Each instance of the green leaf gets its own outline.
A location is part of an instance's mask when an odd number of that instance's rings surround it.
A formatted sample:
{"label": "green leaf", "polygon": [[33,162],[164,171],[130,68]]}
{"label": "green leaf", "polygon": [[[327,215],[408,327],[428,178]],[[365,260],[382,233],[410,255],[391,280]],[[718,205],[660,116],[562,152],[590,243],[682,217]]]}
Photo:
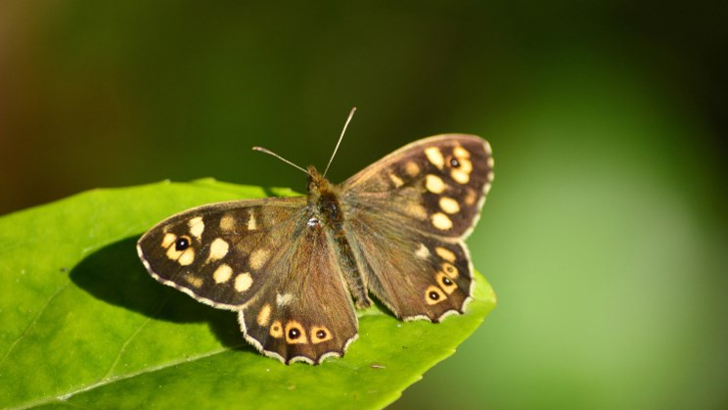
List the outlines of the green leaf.
{"label": "green leaf", "polygon": [[289,366],[262,356],[242,340],[234,312],[213,309],[151,279],[137,258],[134,242],[148,228],[170,214],[204,203],[241,198],[293,194],[288,190],[270,190],[226,184],[207,179],[186,183],[160,183],[130,188],[93,190],[47,205],[0,217],[0,408],[232,408],[239,407],[263,409],[382,408],[398,398],[404,388],[420,379],[425,371],[453,353],[456,346],[469,336],[495,305],[495,295],[483,277],[476,273],[475,299],[465,315],[448,317],[443,323],[402,322],[376,307],[360,313],[360,336],[342,359],[329,359],[319,366],[296,364]]}

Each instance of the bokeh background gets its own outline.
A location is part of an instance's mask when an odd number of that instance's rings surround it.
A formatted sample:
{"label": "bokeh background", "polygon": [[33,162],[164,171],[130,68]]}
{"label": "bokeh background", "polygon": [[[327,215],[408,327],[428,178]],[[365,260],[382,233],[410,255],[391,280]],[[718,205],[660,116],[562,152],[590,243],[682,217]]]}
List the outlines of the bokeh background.
{"label": "bokeh background", "polygon": [[479,226],[469,240],[476,267],[490,280],[499,296],[499,306],[453,357],[427,373],[391,409],[571,408],[606,409],[728,409],[728,277],[726,129],[726,14],[710,4],[619,1],[422,2],[418,4],[329,2],[305,3],[219,1],[8,1],[0,2],[0,215],[93,188],[141,184],[166,179],[182,181],[209,176],[236,183],[304,188],[305,176],[272,158],[249,151],[252,145],[263,145],[301,164],[325,165],[350,107],[359,107],[329,177],[338,182],[408,141],[443,132],[475,133],[490,139],[496,157],[496,179]]}

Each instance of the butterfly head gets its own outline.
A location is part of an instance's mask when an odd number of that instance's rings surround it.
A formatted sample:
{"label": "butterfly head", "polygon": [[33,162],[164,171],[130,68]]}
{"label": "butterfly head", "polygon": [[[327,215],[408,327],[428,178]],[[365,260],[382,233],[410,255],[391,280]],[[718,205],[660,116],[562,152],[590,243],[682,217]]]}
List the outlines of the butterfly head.
{"label": "butterfly head", "polygon": [[323,175],[318,172],[314,166],[309,166],[307,170],[309,175],[308,190],[308,202],[314,210],[315,217],[320,221],[325,223],[332,222],[337,223],[341,222],[342,217],[340,205],[338,197],[338,189],[326,179]]}
{"label": "butterfly head", "polygon": [[308,186],[307,186],[310,198],[315,197],[319,197],[321,193],[331,191],[333,190],[333,186],[322,174],[318,172],[314,166],[310,166],[306,169],[309,176],[308,181]]}

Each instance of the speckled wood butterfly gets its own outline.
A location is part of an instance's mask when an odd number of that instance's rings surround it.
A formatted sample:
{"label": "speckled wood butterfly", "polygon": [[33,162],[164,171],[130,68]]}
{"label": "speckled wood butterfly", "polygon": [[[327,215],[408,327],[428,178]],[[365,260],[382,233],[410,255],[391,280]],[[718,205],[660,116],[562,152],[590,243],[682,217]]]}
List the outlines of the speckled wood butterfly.
{"label": "speckled wood butterfly", "polygon": [[142,236],[138,243],[138,253],[144,265],[155,279],[213,307],[237,311],[241,328],[246,340],[264,354],[287,363],[298,361],[316,364],[330,356],[342,356],[350,343],[358,337],[358,323],[355,309],[371,306],[370,292],[400,319],[423,319],[437,323],[449,314],[463,313],[472,293],[472,264],[464,240],[473,229],[493,179],[493,159],[489,144],[477,136],[458,134],[445,134],[416,141],[381,159],[339,185],[333,185],[313,167],[308,168],[308,196],[241,200],[200,206],[169,217]]}

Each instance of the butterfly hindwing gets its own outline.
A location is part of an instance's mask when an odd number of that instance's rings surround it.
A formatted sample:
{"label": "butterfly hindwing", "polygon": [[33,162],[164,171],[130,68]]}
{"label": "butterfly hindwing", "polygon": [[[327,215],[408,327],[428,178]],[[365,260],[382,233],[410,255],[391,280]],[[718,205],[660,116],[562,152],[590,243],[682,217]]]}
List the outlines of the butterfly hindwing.
{"label": "butterfly hindwing", "polygon": [[394,223],[386,218],[381,218],[372,213],[367,216],[351,221],[352,247],[364,270],[368,289],[398,317],[405,319],[424,319],[437,322],[450,313],[463,313],[466,303],[470,300],[472,283],[472,269],[466,246],[459,240],[446,241]]}
{"label": "butterfly hindwing", "polygon": [[291,245],[291,251],[267,273],[272,277],[267,286],[256,299],[239,314],[239,321],[248,341],[264,354],[275,357],[284,362],[301,361],[317,363],[329,356],[342,356],[348,344],[356,338],[358,325],[356,316],[332,242],[322,228],[303,229]]}

